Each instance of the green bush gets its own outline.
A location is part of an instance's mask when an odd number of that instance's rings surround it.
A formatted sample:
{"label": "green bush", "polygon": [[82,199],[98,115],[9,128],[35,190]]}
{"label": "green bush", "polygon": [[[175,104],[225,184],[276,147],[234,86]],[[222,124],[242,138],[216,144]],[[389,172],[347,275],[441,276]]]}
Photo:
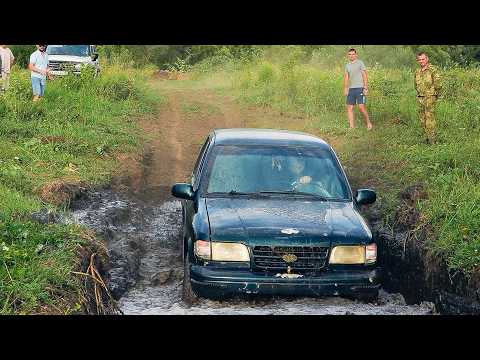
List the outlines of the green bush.
{"label": "green bush", "polygon": [[8,47],[10,48],[12,52],[15,57],[16,64],[21,68],[23,69],[27,68],[29,60],[31,54],[36,51],[36,49],[35,45],[9,45]]}
{"label": "green bush", "polygon": [[127,78],[128,77],[120,76],[113,79],[102,80],[99,84],[97,88],[100,94],[110,99],[115,100],[125,100],[129,98],[135,94],[135,90],[134,85],[132,80]]}

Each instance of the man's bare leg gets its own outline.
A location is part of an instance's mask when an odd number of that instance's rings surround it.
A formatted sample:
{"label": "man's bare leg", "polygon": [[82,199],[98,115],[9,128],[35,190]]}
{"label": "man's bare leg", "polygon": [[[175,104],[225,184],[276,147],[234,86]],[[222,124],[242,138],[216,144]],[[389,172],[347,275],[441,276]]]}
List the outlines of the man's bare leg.
{"label": "man's bare leg", "polygon": [[354,121],[354,115],[353,110],[354,106],[352,105],[347,105],[347,114],[349,122],[350,128],[355,128]]}
{"label": "man's bare leg", "polygon": [[363,115],[365,119],[366,125],[368,130],[370,130],[374,127],[373,126],[369,118],[369,116],[364,104],[359,104],[359,109],[360,111]]}

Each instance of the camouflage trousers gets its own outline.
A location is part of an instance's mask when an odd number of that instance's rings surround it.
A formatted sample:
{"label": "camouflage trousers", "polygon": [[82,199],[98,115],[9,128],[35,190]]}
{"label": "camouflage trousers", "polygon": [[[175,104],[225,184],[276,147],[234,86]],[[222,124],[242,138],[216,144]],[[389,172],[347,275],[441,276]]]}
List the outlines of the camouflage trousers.
{"label": "camouflage trousers", "polygon": [[436,123],[434,115],[436,100],[437,102],[437,96],[417,96],[418,104],[418,112],[420,120],[426,136],[429,142],[432,143],[436,142]]}

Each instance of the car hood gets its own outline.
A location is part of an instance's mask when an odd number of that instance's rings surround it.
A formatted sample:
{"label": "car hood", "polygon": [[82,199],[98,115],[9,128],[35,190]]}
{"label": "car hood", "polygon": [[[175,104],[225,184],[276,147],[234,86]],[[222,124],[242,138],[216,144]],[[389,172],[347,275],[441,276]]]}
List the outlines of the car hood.
{"label": "car hood", "polygon": [[[206,198],[206,204],[210,226],[211,239],[218,241],[239,241],[252,246],[259,245],[268,245],[289,246],[314,244],[320,246],[324,246],[342,243],[346,244],[371,243],[372,235],[364,219],[356,210],[351,202],[328,202],[300,199],[277,199],[273,198],[265,199],[237,198]],[[298,234],[286,234],[288,228],[298,230]]]}
{"label": "car hood", "polygon": [[83,57],[78,56],[66,55],[49,55],[48,59],[51,61],[69,62],[76,63],[90,63],[92,62],[91,57],[87,56]]}

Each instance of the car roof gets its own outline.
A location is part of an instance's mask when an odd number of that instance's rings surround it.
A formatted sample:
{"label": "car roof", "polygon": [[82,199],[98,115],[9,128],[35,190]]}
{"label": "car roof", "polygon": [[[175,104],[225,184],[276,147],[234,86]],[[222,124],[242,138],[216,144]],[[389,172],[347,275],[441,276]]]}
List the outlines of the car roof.
{"label": "car roof", "polygon": [[330,145],[322,139],[306,133],[293,131],[269,129],[258,129],[241,128],[237,129],[217,129],[212,132],[213,133],[215,145],[297,145],[313,145],[323,147],[326,149],[331,149]]}

